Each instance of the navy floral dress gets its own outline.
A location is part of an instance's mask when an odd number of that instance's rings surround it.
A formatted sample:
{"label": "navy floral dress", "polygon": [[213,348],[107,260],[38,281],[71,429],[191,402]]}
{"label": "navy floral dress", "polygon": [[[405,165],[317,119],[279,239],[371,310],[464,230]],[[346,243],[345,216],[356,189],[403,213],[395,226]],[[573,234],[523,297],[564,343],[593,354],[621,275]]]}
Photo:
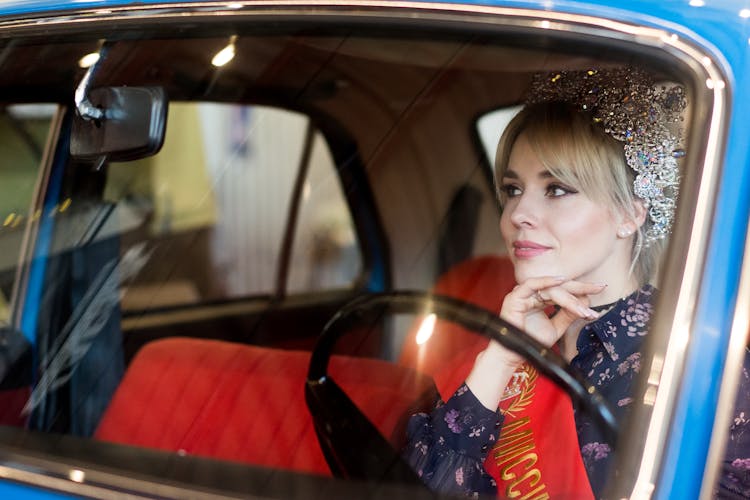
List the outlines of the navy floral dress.
{"label": "navy floral dress", "polygon": [[723,465],[723,472],[720,477],[716,497],[729,499],[740,498],[750,498],[750,372],[749,360],[750,354],[746,349],[745,361],[740,380],[740,386],[735,405],[734,417],[730,429],[730,433]]}
{"label": "navy floral dress", "polygon": [[[404,452],[405,459],[431,489],[446,493],[470,496],[496,493],[496,484],[483,468],[485,457],[497,439],[503,418],[499,412],[485,409],[464,383],[447,402],[438,401],[433,412],[416,414],[410,420],[407,432],[408,444]],[[656,289],[647,284],[629,296],[620,300],[604,315],[581,330],[577,343],[578,353],[571,362],[608,401],[618,421],[622,420],[632,403],[633,386],[641,369],[641,348],[653,310]],[[746,356],[742,382],[721,481],[721,495],[730,499],[735,491],[739,497],[750,496],[750,380],[748,376],[748,356]],[[601,496],[611,457],[611,446],[603,438],[597,426],[582,412],[574,412],[582,457],[595,496]]]}

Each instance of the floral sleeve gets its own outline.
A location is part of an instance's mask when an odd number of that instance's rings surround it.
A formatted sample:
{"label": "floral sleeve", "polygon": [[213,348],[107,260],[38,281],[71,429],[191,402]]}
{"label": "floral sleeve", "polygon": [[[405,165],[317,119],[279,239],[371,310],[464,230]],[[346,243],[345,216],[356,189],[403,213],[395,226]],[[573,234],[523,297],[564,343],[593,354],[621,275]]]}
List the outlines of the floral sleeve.
{"label": "floral sleeve", "polygon": [[746,348],[744,364],[741,375],[734,413],[730,428],[729,438],[726,447],[723,469],[715,497],[720,499],[741,498],[750,498],[750,352]]}
{"label": "floral sleeve", "polygon": [[495,481],[485,471],[482,465],[489,450],[496,439],[502,420],[498,412],[489,410],[483,406],[464,383],[447,402],[438,401],[431,414],[421,413],[411,416],[407,431],[408,443],[403,456],[430,489],[443,493],[463,495],[495,494],[496,489]]}

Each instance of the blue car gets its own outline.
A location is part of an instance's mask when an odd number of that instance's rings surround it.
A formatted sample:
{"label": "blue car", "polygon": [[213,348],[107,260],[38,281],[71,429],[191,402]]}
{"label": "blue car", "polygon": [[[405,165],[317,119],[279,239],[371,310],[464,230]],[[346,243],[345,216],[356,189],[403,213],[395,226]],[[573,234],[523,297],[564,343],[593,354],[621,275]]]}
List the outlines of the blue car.
{"label": "blue car", "polygon": [[[750,153],[750,5],[732,1],[494,0],[473,1],[306,0],[9,0],[0,7],[0,498],[433,498],[445,493],[428,489],[404,457],[410,417],[449,397],[466,376],[477,353],[493,338],[526,357],[528,369],[513,408],[523,410],[532,381],[597,422],[612,448],[613,471],[601,478],[606,498],[741,498],[750,492],[726,483],[750,484],[750,456],[727,478],[724,452],[731,429],[743,429],[750,415],[735,412],[750,328]],[[582,71],[621,66],[638,67],[685,89],[688,105],[681,120],[686,145],[674,226],[656,284],[660,292],[640,366],[632,412],[626,420],[612,420],[612,409],[562,357],[496,317],[503,296],[516,285],[509,254],[498,229],[500,218],[493,169],[497,139],[524,102],[531,78],[542,71]],[[506,482],[497,490],[500,498],[575,498],[547,488],[535,466],[543,450],[515,447],[507,441],[488,456]],[[566,474],[579,451],[574,441],[544,459]]]}

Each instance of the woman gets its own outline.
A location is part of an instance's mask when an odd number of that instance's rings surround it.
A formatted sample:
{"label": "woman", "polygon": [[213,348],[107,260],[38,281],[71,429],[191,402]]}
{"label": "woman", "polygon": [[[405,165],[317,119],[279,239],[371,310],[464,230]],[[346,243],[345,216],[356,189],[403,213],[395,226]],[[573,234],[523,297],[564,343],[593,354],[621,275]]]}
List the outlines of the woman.
{"label": "woman", "polygon": [[[650,285],[673,216],[679,178],[677,159],[682,156],[679,134],[672,129],[687,104],[681,87],[657,87],[646,73],[626,67],[601,71],[563,72],[535,77],[528,104],[509,124],[498,145],[495,176],[502,209],[500,229],[513,263],[517,285],[503,300],[499,315],[548,346],[553,346],[601,392],[621,422],[633,399],[633,384],[640,369],[641,349],[657,291]],[[479,354],[465,382],[446,403],[440,402],[431,414],[417,414],[410,420],[407,459],[430,488],[457,494],[495,493],[499,482],[511,475],[506,470],[490,476],[482,465],[493,446],[499,447],[508,426],[497,409],[510,380],[524,364],[524,359],[493,341]],[[612,450],[585,414],[575,414],[575,430],[592,491],[571,492],[570,497],[601,496]],[[527,491],[515,490],[514,494],[547,499],[543,472],[528,477]],[[525,458],[517,453],[516,464]]]}

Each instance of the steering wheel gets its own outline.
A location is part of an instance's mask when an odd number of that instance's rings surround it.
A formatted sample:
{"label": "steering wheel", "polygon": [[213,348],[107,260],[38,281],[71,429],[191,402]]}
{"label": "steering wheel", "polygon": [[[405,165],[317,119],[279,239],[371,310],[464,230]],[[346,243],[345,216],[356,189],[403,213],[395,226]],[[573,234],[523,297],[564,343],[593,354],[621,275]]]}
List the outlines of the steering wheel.
{"label": "steering wheel", "polygon": [[328,322],[321,333],[311,357],[305,391],[307,404],[311,412],[322,450],[334,474],[345,478],[419,484],[423,483],[391,445],[328,374],[328,364],[334,344],[355,326],[391,314],[423,314],[428,311],[443,319],[484,336],[525,357],[527,361],[561,388],[579,405],[600,424],[606,439],[615,444],[619,429],[613,413],[601,395],[558,354],[488,310],[451,297],[412,291],[399,291],[364,296],[353,300],[338,311]]}

